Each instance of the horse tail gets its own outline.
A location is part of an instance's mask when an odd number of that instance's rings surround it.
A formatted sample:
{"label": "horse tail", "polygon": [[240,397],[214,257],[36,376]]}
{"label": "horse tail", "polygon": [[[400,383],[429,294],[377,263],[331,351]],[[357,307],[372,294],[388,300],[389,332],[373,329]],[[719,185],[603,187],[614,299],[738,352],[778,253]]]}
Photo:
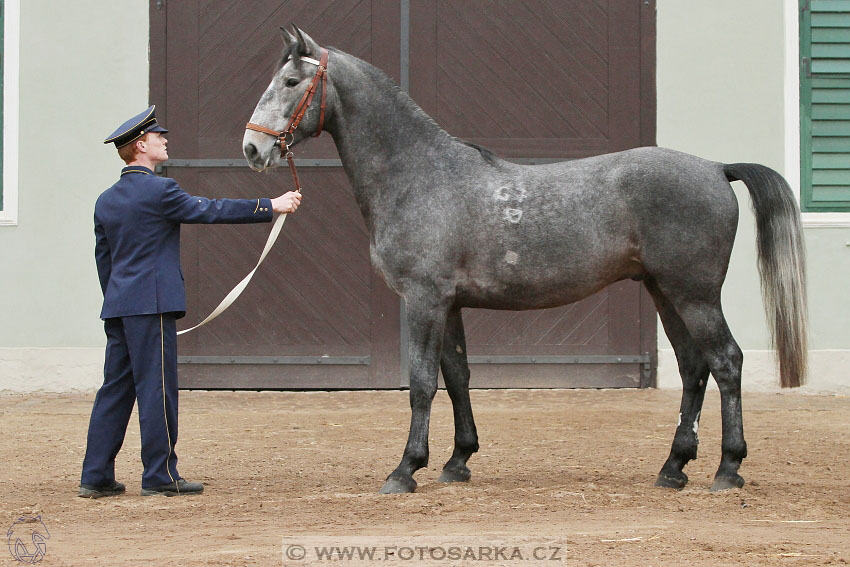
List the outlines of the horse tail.
{"label": "horse tail", "polygon": [[758,266],[760,274],[764,304],[771,333],[772,346],[776,349],[779,363],[781,388],[797,387],[805,383],[807,351],[807,311],[805,255],[799,207],[786,180],[774,170],[758,164],[739,163],[724,165],[724,171],[729,181],[740,180],[745,183],[751,196],[757,229]]}

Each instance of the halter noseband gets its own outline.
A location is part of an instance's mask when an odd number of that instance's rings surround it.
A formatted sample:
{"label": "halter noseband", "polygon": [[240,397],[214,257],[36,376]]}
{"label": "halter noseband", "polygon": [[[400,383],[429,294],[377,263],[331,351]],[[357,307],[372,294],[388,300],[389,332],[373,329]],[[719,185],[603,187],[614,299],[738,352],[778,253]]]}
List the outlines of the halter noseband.
{"label": "halter noseband", "polygon": [[327,84],[327,74],[328,52],[326,48],[321,48],[321,60],[317,60],[307,57],[300,57],[301,61],[317,65],[317,71],[311,83],[307,89],[290,117],[287,127],[282,131],[278,131],[250,122],[246,123],[246,129],[253,130],[273,136],[278,139],[274,144],[286,149],[286,157],[293,175],[296,190],[300,192],[301,188],[293,160],[294,156],[290,148],[294,140],[294,133],[307,111],[315,94],[319,81],[322,81],[322,90],[319,123],[317,130],[312,137],[318,137],[322,132],[326,106]]}

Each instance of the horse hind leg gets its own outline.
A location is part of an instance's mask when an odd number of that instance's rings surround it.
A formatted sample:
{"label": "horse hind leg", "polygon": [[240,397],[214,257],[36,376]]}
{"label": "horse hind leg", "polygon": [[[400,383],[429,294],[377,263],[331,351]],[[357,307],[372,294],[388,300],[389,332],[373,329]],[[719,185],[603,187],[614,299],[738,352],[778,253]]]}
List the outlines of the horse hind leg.
{"label": "horse hind leg", "polygon": [[479,449],[478,438],[469,396],[469,385],[470,373],[467,359],[464,329],[460,309],[453,309],[448,315],[441,358],[441,368],[447,390],[453,405],[455,432],[453,455],[444,466],[438,482],[463,482],[468,480],[471,475],[467,462],[471,455]]}
{"label": "horse hind leg", "polygon": [[722,428],[721,462],[715,476],[711,491],[743,487],[745,481],[738,473],[741,462],[747,455],[747,446],[744,438],[741,397],[741,373],[743,361],[743,353],[731,334],[721,309],[719,291],[709,301],[703,294],[694,298],[693,294],[673,295],[664,291],[704,357],[720,391]]}
{"label": "horse hind leg", "polygon": [[656,480],[656,486],[680,489],[687,484],[688,478],[683,469],[688,462],[697,458],[698,446],[698,430],[707,382],[710,371],[707,362],[681,319],[667,299],[661,292],[652,278],[648,278],[644,283],[653,298],[666,333],[672,345],[677,358],[683,389],[678,424],[669,456],[663,466]]}

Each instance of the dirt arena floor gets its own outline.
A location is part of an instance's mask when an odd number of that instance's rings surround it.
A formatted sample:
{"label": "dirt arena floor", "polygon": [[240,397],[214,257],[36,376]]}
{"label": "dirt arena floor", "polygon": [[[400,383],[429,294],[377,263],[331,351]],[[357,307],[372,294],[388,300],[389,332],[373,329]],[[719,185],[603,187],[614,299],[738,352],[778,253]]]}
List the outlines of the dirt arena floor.
{"label": "dirt arena floor", "polygon": [[[282,556],[283,541],[309,537],[368,536],[380,544],[383,538],[417,536],[468,538],[471,543],[503,537],[554,538],[567,543],[561,564],[579,566],[789,566],[846,565],[850,559],[850,397],[791,394],[745,394],[743,415],[750,455],[740,470],[748,484],[742,489],[713,494],[708,489],[719,460],[720,426],[718,393],[709,392],[702,417],[700,458],[686,469],[692,482],[681,492],[653,487],[654,478],[667,455],[677,419],[679,393],[670,391],[474,391],[472,397],[482,449],[469,462],[474,475],[468,484],[440,484],[435,481],[451,452],[453,429],[450,403],[444,390],[435,399],[431,432],[431,465],[416,475],[420,487],[415,494],[386,496],[376,494],[387,474],[396,466],[406,440],[409,414],[406,392],[180,392],[180,473],[190,480],[204,482],[206,493],[193,497],[140,497],[139,427],[134,414],[117,466],[118,479],[127,484],[127,494],[93,501],[75,497],[93,395],[0,395],[0,508],[7,528],[20,517],[40,515],[49,534],[42,566],[133,565],[203,566],[220,565],[306,565]],[[10,552],[0,548],[0,565],[17,565]],[[479,558],[473,565],[496,565]]]}

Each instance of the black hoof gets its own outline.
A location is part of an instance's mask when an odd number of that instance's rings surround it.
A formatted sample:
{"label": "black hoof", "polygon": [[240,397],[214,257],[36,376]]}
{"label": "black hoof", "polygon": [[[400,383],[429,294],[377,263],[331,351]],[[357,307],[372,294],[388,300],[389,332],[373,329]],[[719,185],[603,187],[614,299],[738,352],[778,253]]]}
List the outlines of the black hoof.
{"label": "black hoof", "polygon": [[471,476],[471,471],[465,466],[461,467],[463,468],[451,467],[444,468],[437,482],[445,483],[458,482],[467,482]]}
{"label": "black hoof", "polygon": [[744,486],[745,482],[743,478],[739,475],[736,474],[732,476],[716,476],[710,490],[712,492],[716,492],[730,489],[741,488]]}
{"label": "black hoof", "polygon": [[401,479],[397,478],[389,478],[380,490],[378,494],[393,494],[412,493],[415,491],[417,484],[415,480],[411,477]]}
{"label": "black hoof", "polygon": [[671,488],[679,490],[685,487],[688,481],[688,477],[683,472],[675,476],[660,472],[654,485],[658,487]]}

